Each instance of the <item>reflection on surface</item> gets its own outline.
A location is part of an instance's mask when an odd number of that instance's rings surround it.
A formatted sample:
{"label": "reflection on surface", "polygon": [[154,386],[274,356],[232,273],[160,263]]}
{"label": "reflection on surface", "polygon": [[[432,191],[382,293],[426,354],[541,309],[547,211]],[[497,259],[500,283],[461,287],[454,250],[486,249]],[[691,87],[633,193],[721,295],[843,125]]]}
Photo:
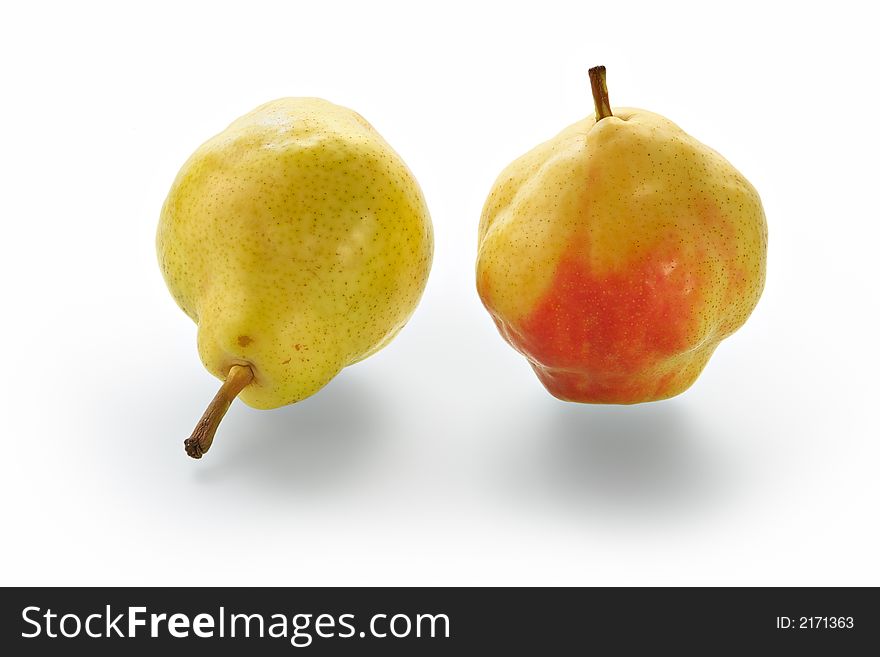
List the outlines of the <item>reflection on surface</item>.
{"label": "reflection on surface", "polygon": [[508,480],[533,502],[600,513],[661,515],[685,513],[717,502],[730,486],[731,465],[724,462],[722,446],[714,440],[711,429],[689,417],[686,406],[677,400],[632,406],[600,406],[556,403],[541,413],[542,422],[522,420],[511,424],[511,445],[519,448],[509,463]]}
{"label": "reflection on surface", "polygon": [[214,447],[204,458],[197,474],[198,481],[208,484],[232,478],[252,480],[251,484],[258,487],[275,486],[304,490],[337,485],[340,479],[351,478],[352,471],[376,449],[382,412],[371,397],[369,387],[354,377],[339,377],[317,394],[296,404],[269,411],[259,411],[241,407],[234,420],[220,429]]}

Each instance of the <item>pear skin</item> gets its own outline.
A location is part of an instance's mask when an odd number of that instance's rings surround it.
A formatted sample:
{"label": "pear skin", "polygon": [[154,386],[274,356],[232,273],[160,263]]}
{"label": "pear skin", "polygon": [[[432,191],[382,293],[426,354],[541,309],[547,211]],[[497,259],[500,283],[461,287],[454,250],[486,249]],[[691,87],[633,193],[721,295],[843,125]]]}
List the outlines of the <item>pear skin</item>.
{"label": "pear skin", "polygon": [[720,341],[741,327],[755,307],[764,287],[768,231],[761,201],[754,187],[728,161],[662,116],[639,109],[609,107],[604,67],[590,69],[597,115],[578,122],[510,164],[497,179],[481,213],[476,273],[478,293],[505,340],[525,356],[548,391],[560,399],[579,402],[629,404],[663,399],[682,393],[695,381]]}
{"label": "pear skin", "polygon": [[[225,381],[233,368],[240,367],[235,385],[221,389],[211,421],[213,430],[235,393],[253,408],[270,409],[297,402],[319,391],[343,368],[380,350],[400,331],[413,312],[424,289],[432,261],[433,235],[428,209],[416,179],[399,156],[359,113],[317,98],[283,98],[258,107],[200,146],[179,171],[162,208],[156,240],[160,267],[175,301],[198,326],[198,352],[207,371]],[[197,443],[211,445],[204,431]]]}

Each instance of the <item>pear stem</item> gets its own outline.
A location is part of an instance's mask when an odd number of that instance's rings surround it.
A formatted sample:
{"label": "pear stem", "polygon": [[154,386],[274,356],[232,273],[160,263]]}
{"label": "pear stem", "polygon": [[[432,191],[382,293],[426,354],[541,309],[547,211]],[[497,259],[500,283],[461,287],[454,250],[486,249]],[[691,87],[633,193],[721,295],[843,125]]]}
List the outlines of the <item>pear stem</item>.
{"label": "pear stem", "polygon": [[253,371],[250,366],[234,365],[230,368],[225,381],[205,411],[195,428],[192,434],[184,443],[186,452],[190,457],[198,459],[210,449],[217,429],[231,404],[237,396],[254,378]]}
{"label": "pear stem", "polygon": [[598,66],[589,69],[589,74],[594,102],[597,123],[602,119],[613,116],[610,104],[606,82],[606,70],[605,66]]}

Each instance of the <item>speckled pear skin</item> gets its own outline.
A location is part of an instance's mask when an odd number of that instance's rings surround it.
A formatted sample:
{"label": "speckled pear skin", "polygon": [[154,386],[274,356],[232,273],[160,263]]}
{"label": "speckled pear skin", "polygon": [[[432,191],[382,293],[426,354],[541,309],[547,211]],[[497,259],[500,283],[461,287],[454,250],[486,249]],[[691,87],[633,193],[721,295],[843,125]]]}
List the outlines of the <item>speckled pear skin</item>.
{"label": "speckled pear skin", "polygon": [[695,381],[720,341],[738,329],[748,318],[764,289],[768,227],[757,191],[728,161],[663,117],[640,109],[618,108],[597,123],[594,116],[580,121],[513,162],[498,178],[484,206],[480,223],[477,274],[478,293],[504,338],[527,358],[544,386],[559,399],[589,403],[629,404],[664,399],[681,393]]}
{"label": "speckled pear skin", "polygon": [[181,169],[162,208],[157,235],[157,250],[162,273],[177,304],[198,324],[198,351],[206,369],[222,380],[233,364],[250,364],[255,378],[239,395],[249,406],[266,410],[302,400],[322,388],[343,368],[380,350],[399,332],[413,312],[424,289],[432,262],[433,234],[428,209],[415,178],[398,155],[360,114],[318,98],[283,98],[258,107],[200,146]]}

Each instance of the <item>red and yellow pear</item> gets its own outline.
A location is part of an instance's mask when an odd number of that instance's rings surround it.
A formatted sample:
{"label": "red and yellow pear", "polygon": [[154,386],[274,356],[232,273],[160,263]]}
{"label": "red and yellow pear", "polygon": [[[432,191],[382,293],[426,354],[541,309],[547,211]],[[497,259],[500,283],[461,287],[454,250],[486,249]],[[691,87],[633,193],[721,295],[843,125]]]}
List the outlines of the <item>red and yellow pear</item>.
{"label": "red and yellow pear", "polygon": [[477,268],[477,291],[504,338],[526,357],[544,386],[559,399],[578,402],[628,404],[664,399],[685,391],[696,379],[720,342],[741,327],[756,305],[765,284],[767,228],[760,197],[752,185],[727,160],[664,117],[641,109],[610,107],[603,66],[590,70],[596,114],[572,125],[510,164],[498,177],[485,204],[480,223]]}

